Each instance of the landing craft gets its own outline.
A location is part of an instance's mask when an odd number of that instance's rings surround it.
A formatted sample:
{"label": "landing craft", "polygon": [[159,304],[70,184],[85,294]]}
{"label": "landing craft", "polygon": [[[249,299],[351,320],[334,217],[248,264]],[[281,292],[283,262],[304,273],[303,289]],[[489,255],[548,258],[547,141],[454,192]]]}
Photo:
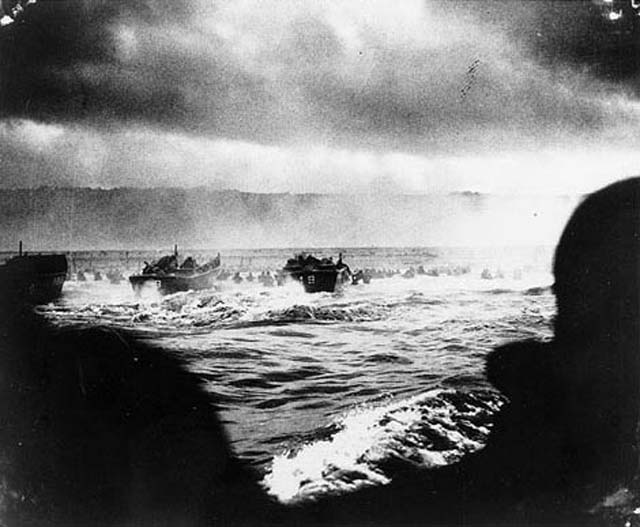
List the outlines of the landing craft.
{"label": "landing craft", "polygon": [[170,294],[182,291],[208,289],[212,287],[220,272],[220,255],[203,265],[198,265],[193,257],[188,257],[180,263],[176,245],[173,255],[167,255],[152,263],[145,262],[145,266],[141,274],[129,276],[129,280],[135,292],[139,293],[145,285],[157,285],[162,294]]}
{"label": "landing craft", "polygon": [[60,296],[67,274],[68,266],[65,254],[39,254],[31,255],[22,252],[22,242],[20,242],[18,255],[8,260],[5,264],[0,266],[0,288],[4,294],[31,304],[47,303],[54,300]]}
{"label": "landing craft", "polygon": [[336,288],[346,284],[350,284],[352,275],[348,265],[344,264],[342,260],[342,252],[339,256],[338,262],[334,263],[332,258],[325,258],[319,259],[311,255],[306,255],[302,253],[288,260],[282,272],[295,280],[301,282],[306,292],[310,293],[321,292],[334,292]]}

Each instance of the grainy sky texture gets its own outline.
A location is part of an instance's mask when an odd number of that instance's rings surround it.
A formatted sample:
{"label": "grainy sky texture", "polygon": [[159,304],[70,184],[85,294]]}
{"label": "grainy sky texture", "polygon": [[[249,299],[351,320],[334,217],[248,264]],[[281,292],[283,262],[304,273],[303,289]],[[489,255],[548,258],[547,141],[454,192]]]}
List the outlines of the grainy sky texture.
{"label": "grainy sky texture", "polygon": [[325,192],[422,193],[464,190],[491,192],[576,193],[589,191],[607,182],[640,173],[640,19],[629,0],[503,1],[481,0],[138,0],[38,0],[0,29],[0,185],[8,188],[47,185],[98,186],[205,186],[259,192]]}

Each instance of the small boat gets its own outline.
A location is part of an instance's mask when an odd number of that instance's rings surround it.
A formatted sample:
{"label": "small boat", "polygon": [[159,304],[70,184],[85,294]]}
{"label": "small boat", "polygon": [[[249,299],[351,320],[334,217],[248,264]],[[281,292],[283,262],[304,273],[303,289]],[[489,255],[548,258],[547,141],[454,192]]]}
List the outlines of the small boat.
{"label": "small boat", "polygon": [[193,257],[188,257],[180,264],[176,245],[173,255],[165,256],[152,263],[145,262],[145,266],[141,274],[133,275],[128,278],[135,292],[140,292],[147,284],[156,285],[162,294],[170,294],[182,291],[208,289],[212,287],[220,271],[220,255],[203,265],[198,265]]}
{"label": "small boat", "polygon": [[306,292],[310,293],[321,292],[334,292],[337,287],[351,283],[351,272],[349,268],[342,260],[342,253],[339,254],[338,262],[334,263],[332,258],[325,258],[319,259],[311,255],[306,255],[302,253],[289,260],[283,269],[283,273],[295,280],[301,282]]}
{"label": "small boat", "polygon": [[54,300],[60,296],[62,288],[67,276],[68,268],[67,260],[65,254],[27,254],[22,252],[22,242],[20,242],[18,255],[10,259],[0,266],[0,286],[3,296],[19,302],[25,302],[29,304],[37,304],[46,303]]}

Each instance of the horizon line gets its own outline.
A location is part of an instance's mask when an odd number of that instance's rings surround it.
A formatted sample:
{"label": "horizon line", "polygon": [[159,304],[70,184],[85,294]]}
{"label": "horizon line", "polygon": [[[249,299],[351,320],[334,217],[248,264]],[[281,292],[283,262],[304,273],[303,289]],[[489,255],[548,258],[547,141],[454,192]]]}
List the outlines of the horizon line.
{"label": "horizon line", "polygon": [[513,190],[485,191],[467,189],[461,190],[443,190],[437,189],[420,192],[382,192],[378,191],[362,192],[306,192],[284,191],[264,191],[242,190],[234,188],[216,188],[206,185],[184,186],[116,186],[112,187],[94,186],[52,185],[0,187],[0,192],[13,191],[39,191],[50,190],[54,191],[75,190],[101,191],[106,192],[129,190],[134,191],[155,191],[159,190],[172,191],[200,191],[205,190],[209,192],[247,194],[273,196],[392,196],[414,197],[438,195],[486,196],[555,196],[559,197],[568,196],[584,196],[590,194],[586,192],[560,192],[529,191],[520,193]]}

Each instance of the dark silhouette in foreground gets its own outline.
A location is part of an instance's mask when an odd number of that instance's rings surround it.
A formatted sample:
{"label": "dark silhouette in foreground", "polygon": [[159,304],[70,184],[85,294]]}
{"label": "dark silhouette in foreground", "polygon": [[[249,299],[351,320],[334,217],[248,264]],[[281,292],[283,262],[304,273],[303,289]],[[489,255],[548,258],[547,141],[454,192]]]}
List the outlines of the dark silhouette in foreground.
{"label": "dark silhouette in foreground", "polygon": [[143,525],[188,525],[205,521],[212,524],[232,518],[237,522],[256,517],[255,507],[264,515],[266,499],[258,489],[255,478],[233,458],[222,426],[200,381],[185,370],[178,360],[128,336],[104,329],[59,330],[46,327],[41,321],[25,313],[16,317],[2,335],[2,366],[0,380],[0,413],[2,420],[0,431],[0,477],[4,478],[3,512],[8,524],[115,525],[139,522]]}
{"label": "dark silhouette in foreground", "polygon": [[573,214],[557,247],[554,269],[558,308],[554,341],[543,343],[530,341],[506,345],[488,355],[487,378],[510,399],[500,412],[485,448],[452,466],[433,470],[400,467],[392,484],[338,497],[327,497],[310,504],[285,507],[272,502],[258,486],[256,475],[235,459],[211,401],[200,382],[172,356],[132,336],[105,329],[53,330],[5,294],[0,311],[0,506],[7,525],[78,525],[375,524],[599,524],[618,521],[596,507],[604,497],[623,487],[636,491],[640,323],[640,178],[614,184],[590,196]]}

